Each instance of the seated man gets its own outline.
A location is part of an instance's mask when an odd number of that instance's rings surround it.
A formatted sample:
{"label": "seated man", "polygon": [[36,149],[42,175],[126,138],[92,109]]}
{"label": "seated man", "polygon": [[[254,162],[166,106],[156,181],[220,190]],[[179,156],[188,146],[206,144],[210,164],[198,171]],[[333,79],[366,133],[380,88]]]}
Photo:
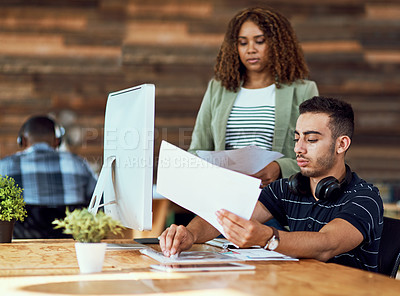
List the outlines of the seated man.
{"label": "seated man", "polygon": [[67,205],[71,211],[78,207],[88,207],[96,183],[96,178],[92,170],[84,160],[70,152],[58,151],[57,147],[61,144],[61,136],[54,121],[45,116],[33,116],[21,128],[18,139],[19,144],[24,150],[0,160],[0,174],[9,176],[15,179],[16,183],[22,188],[28,216],[24,222],[16,222],[14,229],[14,238],[56,238],[65,237],[60,229],[53,230],[52,220],[65,217],[65,210]]}
{"label": "seated man", "polygon": [[[361,179],[344,163],[345,155],[350,145],[354,127],[354,114],[350,105],[339,100],[320,97],[315,97],[300,104],[300,115],[297,121],[295,133],[295,151],[300,172],[292,177],[275,181],[262,190],[251,219],[247,220],[223,209],[216,213],[218,221],[223,227],[227,239],[243,248],[256,245],[298,258],[312,258],[326,262],[332,262],[371,271],[377,271],[379,244],[382,230],[383,204],[377,188]],[[164,231],[160,238],[160,246],[165,256],[173,255],[191,247],[193,243],[203,243],[213,238],[219,234],[217,230],[200,217],[195,217],[187,227],[172,225]],[[282,224],[289,227],[290,232],[280,231],[262,224],[274,217]]]}

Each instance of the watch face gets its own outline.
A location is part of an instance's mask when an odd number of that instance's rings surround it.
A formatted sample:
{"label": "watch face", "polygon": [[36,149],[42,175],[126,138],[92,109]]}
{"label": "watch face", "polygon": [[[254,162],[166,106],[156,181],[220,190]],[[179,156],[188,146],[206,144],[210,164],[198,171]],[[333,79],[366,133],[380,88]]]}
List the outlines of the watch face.
{"label": "watch face", "polygon": [[279,242],[274,236],[270,241],[268,245],[268,249],[270,250],[274,250],[278,247],[279,243]]}

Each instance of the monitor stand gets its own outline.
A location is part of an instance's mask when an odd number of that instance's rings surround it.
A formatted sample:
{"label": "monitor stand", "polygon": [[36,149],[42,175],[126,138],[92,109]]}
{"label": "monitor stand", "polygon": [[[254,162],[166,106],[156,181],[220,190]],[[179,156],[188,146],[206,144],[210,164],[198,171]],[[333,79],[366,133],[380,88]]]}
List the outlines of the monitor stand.
{"label": "monitor stand", "polygon": [[99,204],[103,196],[104,192],[105,185],[109,179],[115,180],[114,179],[115,168],[115,164],[116,156],[111,156],[106,159],[103,165],[99,175],[91,200],[89,204],[88,211],[93,214],[97,213],[99,208],[103,207],[106,205],[114,204],[117,202],[114,200],[107,203]]}
{"label": "monitor stand", "polygon": [[[114,181],[115,165],[116,156],[112,156],[107,158],[107,161],[104,163],[99,175],[99,177],[94,190],[88,209],[92,214],[96,214],[99,208],[103,207],[106,205],[114,204],[117,202],[114,200],[107,203],[100,204],[104,193],[104,189],[105,185],[110,178]],[[139,249],[146,248],[146,246],[138,241],[134,240],[138,243],[130,244],[107,243],[107,249],[113,250],[124,249]],[[157,242],[153,242],[158,244],[158,240],[156,237]]]}

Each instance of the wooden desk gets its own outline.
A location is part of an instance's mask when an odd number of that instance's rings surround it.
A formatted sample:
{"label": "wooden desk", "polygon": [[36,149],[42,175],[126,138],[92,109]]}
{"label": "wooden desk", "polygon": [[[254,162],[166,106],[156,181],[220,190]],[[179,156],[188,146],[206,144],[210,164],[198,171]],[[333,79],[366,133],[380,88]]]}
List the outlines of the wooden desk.
{"label": "wooden desk", "polygon": [[[256,262],[256,271],[232,272],[174,273],[152,272],[148,265],[157,263],[152,259],[141,254],[136,250],[108,250],[106,254],[103,273],[83,275],[79,273],[74,247],[74,242],[70,240],[55,240],[15,241],[10,244],[0,244],[0,294],[5,296],[22,295],[156,295],[164,293],[168,295],[216,295],[220,296],[283,295],[400,295],[400,281],[377,274],[363,271],[334,264],[328,264],[312,260],[301,260],[297,262]],[[200,250],[217,250],[213,246],[195,245],[193,249]]]}

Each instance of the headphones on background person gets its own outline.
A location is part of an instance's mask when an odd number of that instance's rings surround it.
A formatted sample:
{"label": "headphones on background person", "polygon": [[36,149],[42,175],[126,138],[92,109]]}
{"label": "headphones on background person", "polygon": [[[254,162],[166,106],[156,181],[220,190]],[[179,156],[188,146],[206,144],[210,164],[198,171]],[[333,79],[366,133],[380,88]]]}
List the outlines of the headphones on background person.
{"label": "headphones on background person", "polygon": [[[315,195],[318,200],[334,200],[338,198],[341,193],[343,193],[345,187],[351,182],[352,178],[352,172],[349,166],[346,163],[346,174],[344,179],[340,183],[336,178],[332,176],[327,177],[320,180],[317,185],[315,191]],[[295,195],[304,195],[310,192],[309,178],[304,176],[300,172],[289,177],[288,182],[289,190]]]}
{"label": "headphones on background person", "polygon": [[30,118],[21,126],[21,127],[18,134],[17,141],[19,147],[23,147],[23,139],[25,138],[24,133],[25,135],[26,128],[32,121],[36,121],[42,119],[49,120],[47,121],[51,122],[54,130],[56,140],[58,140],[57,142],[57,146],[58,148],[61,144],[63,139],[63,137],[65,134],[65,129],[59,124],[54,120],[47,116],[34,116]]}

